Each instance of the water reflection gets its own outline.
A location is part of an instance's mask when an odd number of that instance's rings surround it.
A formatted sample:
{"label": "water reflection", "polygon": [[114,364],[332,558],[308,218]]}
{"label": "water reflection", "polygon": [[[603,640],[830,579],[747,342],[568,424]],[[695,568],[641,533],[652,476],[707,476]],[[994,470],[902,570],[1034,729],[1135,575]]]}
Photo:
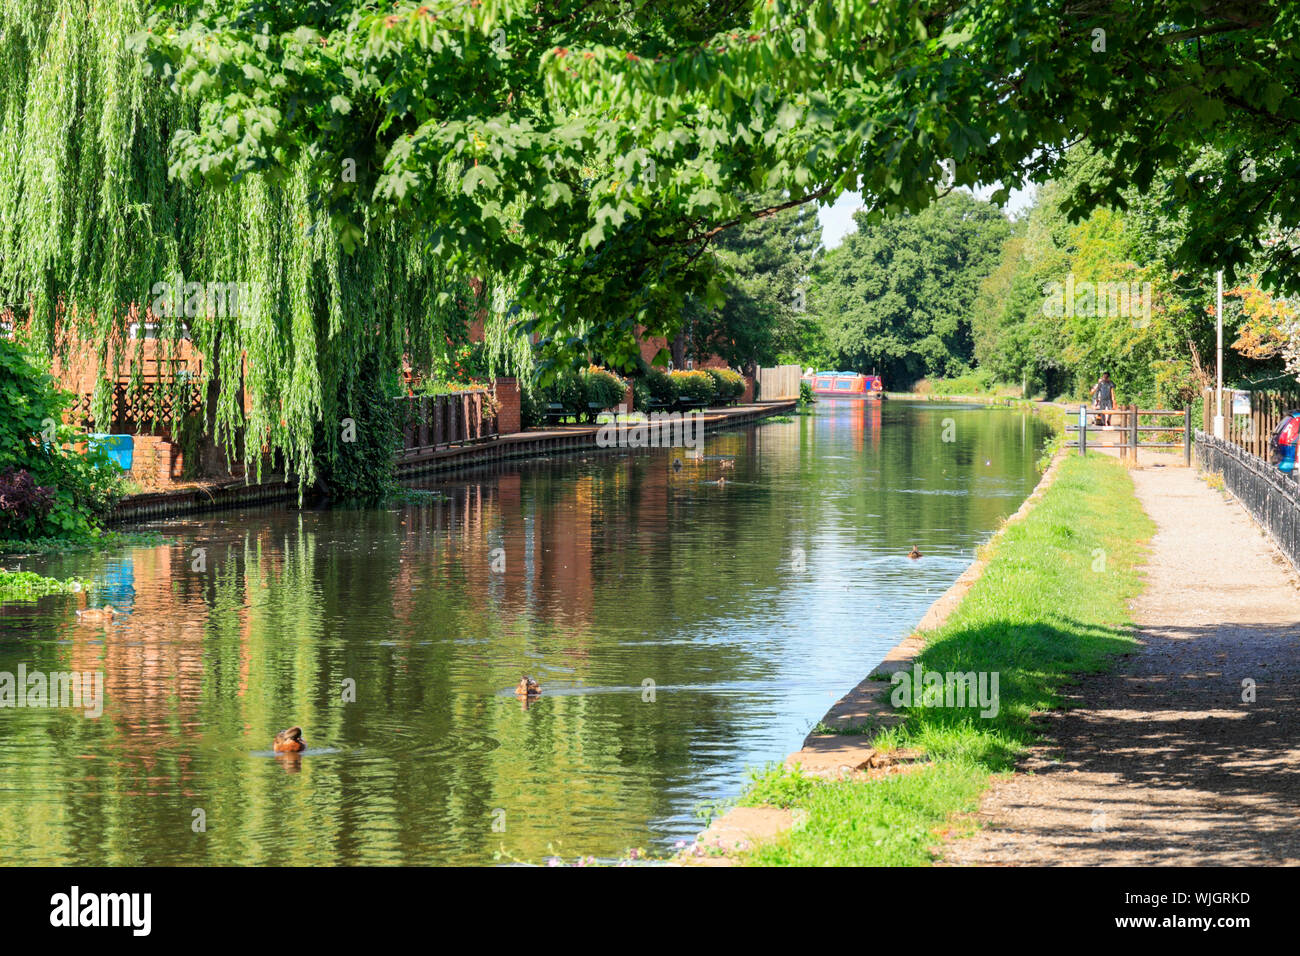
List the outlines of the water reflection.
{"label": "water reflection", "polygon": [[[736,793],[747,767],[784,756],[832,701],[861,677],[960,573],[975,547],[1031,488],[1042,427],[1019,414],[966,407],[854,402],[822,404],[814,416],[711,436],[701,456],[670,450],[566,456],[424,483],[433,494],[385,509],[315,510],[267,508],[166,523],[171,543],[109,556],[55,558],[23,566],[95,579],[94,593],[0,607],[0,669],[103,670],[107,702],[99,721],[63,710],[0,709],[0,843],[5,859],[25,862],[286,864],[488,862],[497,850],[527,860],[551,853],[607,855],[692,835],[696,804]],[[275,732],[300,724],[312,749],[301,755],[269,753]],[[88,601],[127,612],[110,622],[78,622],[72,610]],[[523,703],[512,692],[523,673],[538,678],[544,694]],[[927,555],[920,563],[905,558],[914,543]]]}

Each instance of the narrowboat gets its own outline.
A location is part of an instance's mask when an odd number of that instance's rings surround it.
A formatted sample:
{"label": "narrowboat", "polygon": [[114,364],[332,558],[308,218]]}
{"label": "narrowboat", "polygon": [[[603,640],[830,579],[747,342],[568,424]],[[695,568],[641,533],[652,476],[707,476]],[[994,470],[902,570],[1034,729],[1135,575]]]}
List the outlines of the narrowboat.
{"label": "narrowboat", "polygon": [[880,376],[841,371],[824,371],[814,373],[811,377],[812,392],[815,396],[828,398],[867,399],[879,400],[884,398],[884,388]]}

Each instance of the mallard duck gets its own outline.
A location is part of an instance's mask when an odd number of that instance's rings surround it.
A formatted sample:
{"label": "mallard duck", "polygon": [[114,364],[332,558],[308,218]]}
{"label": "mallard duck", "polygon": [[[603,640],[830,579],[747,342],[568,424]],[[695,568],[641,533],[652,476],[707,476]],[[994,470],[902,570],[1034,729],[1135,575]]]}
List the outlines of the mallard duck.
{"label": "mallard duck", "polygon": [[725,476],[720,476],[716,483],[720,487],[725,486],[726,480]]}
{"label": "mallard duck", "polygon": [[516,696],[523,698],[534,697],[540,695],[541,689],[537,681],[528,676],[523,676],[516,688]]}
{"label": "mallard duck", "polygon": [[306,745],[302,737],[302,731],[300,727],[294,727],[278,732],[274,739],[273,746],[274,751],[278,753],[293,753],[300,752],[306,749]]}
{"label": "mallard duck", "polygon": [[680,459],[674,459],[672,465],[673,470],[677,472],[681,471],[683,466]]}
{"label": "mallard duck", "polygon": [[102,608],[89,608],[76,611],[77,616],[80,620],[91,621],[111,620],[116,615],[120,613],[110,605],[105,604]]}
{"label": "mallard duck", "polygon": [[916,546],[914,545],[908,555],[909,558],[914,560],[918,559],[922,557],[922,553],[918,550]]}

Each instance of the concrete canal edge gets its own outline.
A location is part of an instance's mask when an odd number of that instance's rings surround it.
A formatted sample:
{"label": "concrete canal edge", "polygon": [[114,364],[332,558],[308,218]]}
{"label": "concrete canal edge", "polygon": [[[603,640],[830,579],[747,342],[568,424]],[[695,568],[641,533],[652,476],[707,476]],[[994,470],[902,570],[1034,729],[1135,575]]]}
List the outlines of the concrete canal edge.
{"label": "concrete canal edge", "polygon": [[[519,460],[572,452],[603,450],[596,442],[602,426],[592,425],[530,430],[497,437],[485,442],[449,447],[408,458],[399,458],[396,465],[398,479],[455,472],[506,460]],[[219,483],[200,484],[172,491],[131,495],[119,502],[109,517],[110,524],[118,524],[297,499],[300,490],[296,484],[278,478],[253,485],[236,477]],[[748,425],[795,409],[797,400],[784,400],[704,411],[701,416],[702,431],[706,433]],[[649,436],[675,427],[671,422],[648,424]],[[616,440],[634,426],[623,425],[612,428]]]}
{"label": "concrete canal edge", "polygon": [[[945,592],[934,601],[909,635],[893,647],[874,669],[825,713],[818,725],[840,729],[841,733],[809,733],[800,749],[787,756],[785,766],[799,769],[806,775],[832,779],[885,768],[894,761],[863,742],[872,739],[875,731],[900,723],[902,718],[886,699],[883,675],[910,668],[927,643],[926,634],[943,626],[984,571],[1007,528],[1025,519],[1056,479],[1068,451],[1059,448],[1033,490],[1016,510],[978,550],[971,564]],[[731,865],[726,853],[750,848],[757,843],[774,838],[795,824],[791,811],[769,807],[734,807],[713,821],[679,860],[687,865]],[[844,730],[861,728],[867,732],[846,734]]]}

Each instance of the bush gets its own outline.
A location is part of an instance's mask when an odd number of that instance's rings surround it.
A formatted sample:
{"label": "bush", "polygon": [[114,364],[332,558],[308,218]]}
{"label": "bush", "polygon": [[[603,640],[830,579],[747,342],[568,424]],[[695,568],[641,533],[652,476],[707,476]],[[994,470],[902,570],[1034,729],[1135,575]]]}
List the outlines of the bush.
{"label": "bush", "polygon": [[644,380],[650,399],[669,405],[673,404],[678,398],[678,384],[668,373],[661,369],[652,367],[645,373]]}
{"label": "bush", "polygon": [[520,401],[520,411],[521,427],[525,429],[541,427],[545,420],[545,407],[549,399],[545,397],[548,390],[533,386],[521,388]]}
{"label": "bush", "polygon": [[633,380],[632,385],[634,402],[636,410],[641,411],[647,409],[652,399],[652,394],[648,383],[644,375]]}
{"label": "bush", "polygon": [[935,379],[924,379],[916,383],[913,390],[919,394],[950,395],[984,395],[996,391],[996,383],[991,372],[981,368],[955,377]]}
{"label": "bush", "polygon": [[50,375],[41,369],[18,343],[0,337],[0,460],[8,475],[5,486],[11,505],[0,527],[0,535],[26,537],[88,537],[96,531],[97,526],[126,491],[122,472],[102,450],[77,451],[73,446],[84,445],[87,438],[61,421],[70,400],[69,394],[59,389]]}
{"label": "bush", "polygon": [[28,470],[10,467],[0,473],[0,537],[10,538],[25,537],[41,526],[56,502],[56,492],[53,487],[37,485]]}
{"label": "bush", "polygon": [[584,380],[580,375],[566,374],[556,380],[549,390],[550,396],[546,400],[550,402],[556,402],[564,406],[569,413],[581,415],[586,413],[587,393]]}
{"label": "bush", "polygon": [[[592,365],[581,374],[585,392],[585,403],[599,406],[602,410],[615,407],[622,403],[626,394],[627,384],[621,377],[605,369]],[[585,412],[589,410],[585,406],[581,411]]]}
{"label": "bush", "polygon": [[710,403],[717,397],[717,389],[713,377],[706,372],[698,370],[680,370],[671,372],[669,377],[673,380],[677,387],[680,398]]}
{"label": "bush", "polygon": [[727,368],[710,368],[703,370],[713,378],[718,399],[725,401],[739,398],[744,393],[746,385],[744,377],[739,373]]}

